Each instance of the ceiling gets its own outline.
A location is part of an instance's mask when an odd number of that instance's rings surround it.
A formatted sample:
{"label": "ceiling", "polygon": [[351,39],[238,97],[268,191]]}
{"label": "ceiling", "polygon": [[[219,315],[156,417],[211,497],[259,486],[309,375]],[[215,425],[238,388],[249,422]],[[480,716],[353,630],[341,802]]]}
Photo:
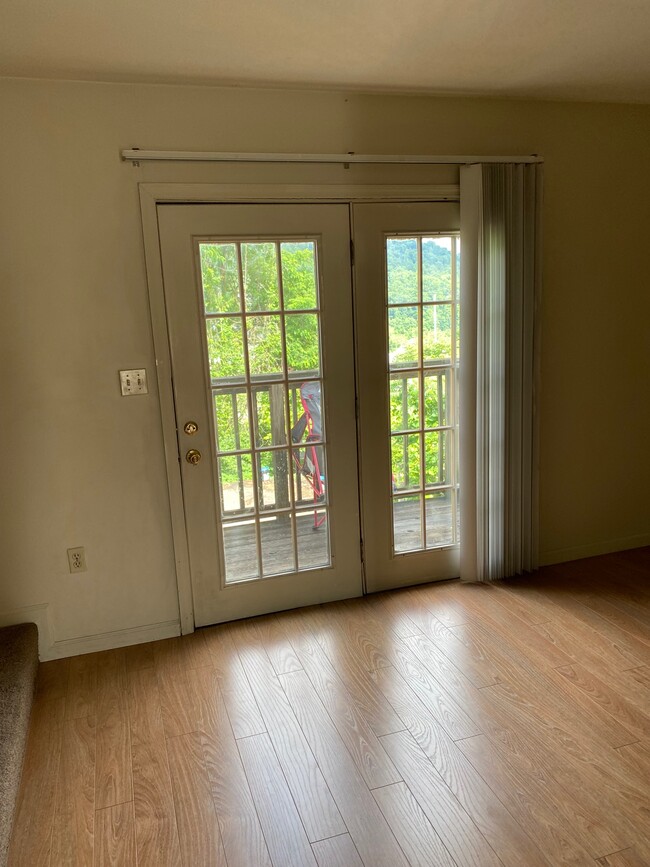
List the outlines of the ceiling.
{"label": "ceiling", "polygon": [[0,33],[0,75],[101,80],[345,88],[650,103],[650,2],[643,0],[456,0],[455,4],[436,0],[242,0],[227,3],[215,0],[4,0]]}

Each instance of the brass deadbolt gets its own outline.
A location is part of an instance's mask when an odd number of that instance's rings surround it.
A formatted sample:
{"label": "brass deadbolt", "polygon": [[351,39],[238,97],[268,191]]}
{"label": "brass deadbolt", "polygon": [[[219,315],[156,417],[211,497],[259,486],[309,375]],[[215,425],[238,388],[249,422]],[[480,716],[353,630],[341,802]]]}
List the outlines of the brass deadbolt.
{"label": "brass deadbolt", "polygon": [[201,460],[202,457],[201,452],[195,449],[190,449],[186,454],[186,458],[187,462],[193,465],[197,465]]}
{"label": "brass deadbolt", "polygon": [[184,432],[188,435],[194,435],[198,430],[198,424],[193,421],[187,421],[184,426]]}

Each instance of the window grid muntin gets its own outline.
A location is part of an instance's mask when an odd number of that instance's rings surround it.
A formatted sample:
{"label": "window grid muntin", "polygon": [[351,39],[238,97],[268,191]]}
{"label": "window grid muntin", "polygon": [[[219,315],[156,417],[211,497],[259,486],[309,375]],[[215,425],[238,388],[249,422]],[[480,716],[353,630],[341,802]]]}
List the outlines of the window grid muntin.
{"label": "window grid muntin", "polygon": [[[427,542],[426,499],[439,492],[450,491],[451,546],[459,543],[457,510],[459,489],[457,475],[458,406],[457,382],[458,356],[457,332],[459,296],[457,260],[459,244],[459,233],[446,232],[428,233],[390,233],[385,236],[385,275],[387,323],[390,309],[417,307],[418,364],[408,363],[398,368],[388,365],[390,461],[390,476],[392,480],[392,439],[402,438],[406,450],[407,437],[419,435],[419,485],[395,489],[391,486],[392,534],[392,551],[396,555],[450,546],[446,544],[429,546]],[[388,240],[415,238],[417,245],[417,301],[389,302]],[[450,272],[451,293],[449,298],[427,301],[423,301],[423,254],[422,241],[426,238],[450,238]],[[392,376],[397,373],[404,383],[410,373],[412,378],[418,376],[419,405],[418,410],[420,427],[392,430],[390,385]],[[450,306],[450,357],[448,362],[424,358],[424,309],[441,305]],[[397,552],[395,542],[395,500],[418,494],[419,500],[421,546]],[[445,425],[427,426],[423,424],[425,416],[424,390],[425,374],[436,370],[446,373],[447,387],[445,398],[445,414],[450,423]],[[441,433],[449,431],[447,452],[445,456],[446,480],[438,485],[425,485],[425,472],[424,433]],[[387,351],[390,345],[390,333],[387,327]],[[438,450],[438,469],[440,466],[440,440]],[[438,403],[438,415],[440,418],[440,407]]]}
{"label": "window grid muntin", "polygon": [[[219,518],[224,568],[226,564],[224,529],[234,525],[254,523],[258,575],[229,581],[224,571],[226,585],[245,581],[260,580],[301,570],[299,562],[297,517],[316,512],[327,515],[322,528],[326,534],[327,562],[303,568],[308,569],[331,567],[330,506],[327,489],[323,500],[311,507],[308,501],[295,501],[294,485],[303,493],[299,478],[294,483],[295,470],[294,453],[304,447],[304,443],[294,444],[291,437],[292,401],[304,382],[318,383],[321,390],[321,438],[312,444],[322,450],[324,469],[327,465],[326,449],[327,445],[323,394],[322,319],[319,250],[318,239],[313,237],[283,236],[279,238],[255,238],[255,243],[273,243],[275,247],[275,264],[280,308],[266,311],[248,311],[243,277],[242,244],[251,243],[251,239],[231,238],[197,238],[202,314],[204,320],[241,318],[245,375],[211,378],[209,350],[206,354],[215,432],[214,440],[215,458],[234,457],[238,460],[238,478],[241,478],[240,460],[245,456],[251,457],[253,510],[241,506],[245,498],[240,494],[240,509],[226,514],[221,474],[217,472]],[[203,278],[201,246],[234,244],[236,249],[239,311],[206,312]],[[306,242],[312,244],[316,307],[285,307],[282,265],[282,244]],[[233,386],[242,386],[246,396],[250,448],[220,451],[218,445],[218,423],[214,396]],[[280,318],[281,358],[282,374],[251,375],[247,321],[250,317],[275,316]],[[257,446],[255,420],[253,410],[253,390],[265,386],[282,385],[284,397],[286,444]],[[317,316],[318,375],[314,376],[313,370],[296,371],[291,377],[287,366],[286,317],[301,314],[311,314]],[[264,574],[260,523],[290,514],[293,569]],[[285,451],[288,455],[287,485],[290,505],[279,509],[260,506],[259,489],[261,479],[258,467],[260,452]],[[204,326],[202,337],[207,350],[207,334]]]}

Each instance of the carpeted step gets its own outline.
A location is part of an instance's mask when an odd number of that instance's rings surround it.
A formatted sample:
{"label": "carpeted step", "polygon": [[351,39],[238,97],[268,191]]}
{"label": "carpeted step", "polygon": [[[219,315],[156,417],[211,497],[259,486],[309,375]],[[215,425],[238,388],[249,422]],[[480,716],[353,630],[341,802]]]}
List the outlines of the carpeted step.
{"label": "carpeted step", "polygon": [[38,665],[38,632],[35,624],[31,623],[0,628],[0,867],[5,867],[22,768]]}

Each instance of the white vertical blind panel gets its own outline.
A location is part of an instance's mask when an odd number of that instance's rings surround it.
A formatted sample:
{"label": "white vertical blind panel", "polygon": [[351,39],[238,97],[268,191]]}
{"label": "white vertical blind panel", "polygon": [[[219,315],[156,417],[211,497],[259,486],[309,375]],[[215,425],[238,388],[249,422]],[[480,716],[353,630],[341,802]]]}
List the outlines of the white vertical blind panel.
{"label": "white vertical blind panel", "polygon": [[490,581],[536,568],[537,562],[537,449],[536,402],[538,367],[538,318],[536,314],[540,284],[539,243],[541,168],[533,166],[506,165],[502,166],[476,166],[461,168],[461,276],[462,345],[460,382],[461,394],[461,576],[464,580]]}
{"label": "white vertical blind panel", "polygon": [[482,412],[481,396],[477,388],[477,332],[478,310],[477,285],[482,269],[479,249],[480,215],[482,211],[482,178],[480,166],[472,166],[460,173],[460,219],[461,251],[460,288],[460,317],[461,347],[459,369],[459,412],[460,416],[459,435],[460,525],[461,536],[460,553],[460,565],[461,577],[478,576],[478,552],[482,545],[483,528],[477,522],[477,503],[479,495],[477,421],[478,414]]}
{"label": "white vertical blind panel", "polygon": [[[522,535],[523,506],[521,499],[523,477],[522,463],[525,447],[523,441],[523,407],[522,394],[524,373],[523,366],[523,351],[524,331],[522,324],[524,301],[523,294],[516,288],[522,285],[524,277],[524,258],[521,254],[524,226],[509,213],[507,217],[507,237],[513,239],[506,252],[509,265],[508,270],[506,290],[508,302],[508,318],[513,326],[508,329],[508,352],[506,360],[507,387],[511,397],[511,410],[507,417],[506,453],[509,457],[507,464],[507,512],[505,524],[506,536],[505,574],[516,574],[522,570],[522,552],[516,541]],[[515,210],[519,211],[523,206],[523,186],[520,182],[518,167],[514,167],[512,194]]]}

